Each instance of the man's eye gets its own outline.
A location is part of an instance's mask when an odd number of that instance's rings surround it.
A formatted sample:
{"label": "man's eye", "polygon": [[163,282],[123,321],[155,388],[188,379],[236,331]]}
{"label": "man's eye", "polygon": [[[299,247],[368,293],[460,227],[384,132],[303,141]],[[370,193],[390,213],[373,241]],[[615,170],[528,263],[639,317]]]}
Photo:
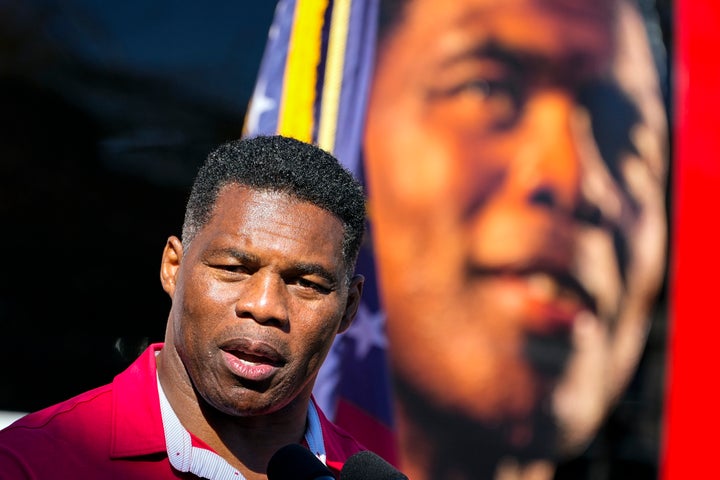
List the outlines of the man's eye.
{"label": "man's eye", "polygon": [[249,273],[249,269],[244,265],[232,264],[219,264],[214,267],[216,268],[230,273],[245,274]]}
{"label": "man's eye", "polygon": [[485,104],[486,108],[490,108],[492,113],[499,118],[505,119],[514,113],[520,103],[520,96],[519,89],[512,81],[500,81],[485,79],[479,79],[465,84],[465,88],[468,92],[478,96]]}
{"label": "man's eye", "polygon": [[494,101],[501,98],[516,99],[519,95],[519,89],[514,81],[510,78],[504,77],[500,78],[480,77],[475,77],[459,83],[449,90],[450,94],[466,93],[476,95],[485,102]]}
{"label": "man's eye", "polygon": [[487,79],[478,79],[464,83],[457,87],[458,92],[465,91],[481,96],[485,99],[489,99],[492,95],[496,95],[501,91],[497,87],[497,82],[492,82]]}
{"label": "man's eye", "polygon": [[295,282],[297,285],[303,288],[310,289],[322,294],[327,294],[331,292],[331,289],[310,280],[303,278],[298,278]]}
{"label": "man's eye", "polygon": [[483,77],[473,77],[444,89],[437,90],[431,93],[431,98],[442,108],[447,110],[454,123],[472,126],[473,129],[484,131],[505,128],[517,119],[522,104],[520,90],[516,83],[505,77],[498,79]]}

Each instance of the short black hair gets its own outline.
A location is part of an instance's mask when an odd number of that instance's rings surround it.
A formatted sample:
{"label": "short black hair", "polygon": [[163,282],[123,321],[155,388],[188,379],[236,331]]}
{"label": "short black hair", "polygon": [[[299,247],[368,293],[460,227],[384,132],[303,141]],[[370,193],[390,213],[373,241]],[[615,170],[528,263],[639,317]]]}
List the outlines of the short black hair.
{"label": "short black hair", "polygon": [[282,135],[262,135],[230,141],[219,146],[210,153],[196,175],[186,207],[182,237],[186,249],[195,236],[211,219],[217,198],[222,188],[230,184],[237,184],[260,190],[280,192],[313,204],[333,214],[340,219],[344,227],[343,256],[349,275],[353,271],[365,230],[366,211],[364,191],[360,182],[331,154],[315,145]]}

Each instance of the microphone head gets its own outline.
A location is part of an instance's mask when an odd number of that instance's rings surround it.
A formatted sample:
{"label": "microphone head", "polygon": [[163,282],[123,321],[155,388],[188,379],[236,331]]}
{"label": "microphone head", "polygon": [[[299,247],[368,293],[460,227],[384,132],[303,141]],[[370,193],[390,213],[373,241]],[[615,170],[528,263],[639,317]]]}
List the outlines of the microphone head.
{"label": "microphone head", "polygon": [[290,444],[281,448],[273,454],[268,463],[267,470],[268,480],[334,480],[333,474],[311,451],[299,444]]}
{"label": "microphone head", "polygon": [[340,480],[408,480],[408,477],[394,467],[388,462],[381,457],[374,453],[366,450],[357,453],[349,457],[345,463],[340,474]]}

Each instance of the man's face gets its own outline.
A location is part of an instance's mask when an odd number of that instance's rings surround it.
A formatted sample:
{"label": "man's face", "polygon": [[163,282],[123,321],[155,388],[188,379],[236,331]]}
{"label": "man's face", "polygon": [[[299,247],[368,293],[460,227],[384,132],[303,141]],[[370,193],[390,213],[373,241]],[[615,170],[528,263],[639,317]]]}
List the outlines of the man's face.
{"label": "man's face", "polygon": [[309,399],[314,380],[336,334],[349,326],[359,294],[358,279],[348,287],[342,253],[343,227],[339,219],[321,208],[279,193],[262,192],[236,185],[225,186],[218,199],[210,222],[194,238],[179,263],[165,260],[173,257],[175,251],[165,252],[164,262],[170,265],[173,273],[163,285],[173,298],[165,349],[174,347],[194,387],[210,405],[229,415],[256,415],[276,412],[297,399]]}
{"label": "man's face", "polygon": [[[529,420],[551,414],[562,430],[561,446],[575,449],[591,435],[632,372],[643,345],[648,313],[662,280],[665,260],[664,163],[664,126],[653,68],[641,35],[632,38],[631,58],[615,56],[630,43],[629,37],[618,35],[613,2],[549,0],[410,0],[403,20],[380,47],[369,105],[364,146],[372,228],[394,373],[442,407],[462,412],[478,421],[506,425],[507,441],[520,448],[544,439],[529,427]],[[627,75],[628,65],[643,73]],[[630,91],[645,92],[641,102]]]}

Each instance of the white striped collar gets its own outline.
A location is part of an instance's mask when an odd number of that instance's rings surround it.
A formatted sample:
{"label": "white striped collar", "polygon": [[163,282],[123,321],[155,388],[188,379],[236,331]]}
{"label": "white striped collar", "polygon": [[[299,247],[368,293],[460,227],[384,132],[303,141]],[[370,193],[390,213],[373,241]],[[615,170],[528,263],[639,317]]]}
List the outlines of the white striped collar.
{"label": "white striped collar", "polygon": [[[168,457],[171,464],[174,468],[182,472],[190,472],[202,478],[213,480],[245,480],[244,476],[219,455],[213,451],[198,447],[192,445],[190,434],[182,425],[166,397],[158,378],[157,383]],[[325,465],[326,456],[319,416],[313,401],[310,401],[307,415],[308,425],[305,436],[309,448]]]}

